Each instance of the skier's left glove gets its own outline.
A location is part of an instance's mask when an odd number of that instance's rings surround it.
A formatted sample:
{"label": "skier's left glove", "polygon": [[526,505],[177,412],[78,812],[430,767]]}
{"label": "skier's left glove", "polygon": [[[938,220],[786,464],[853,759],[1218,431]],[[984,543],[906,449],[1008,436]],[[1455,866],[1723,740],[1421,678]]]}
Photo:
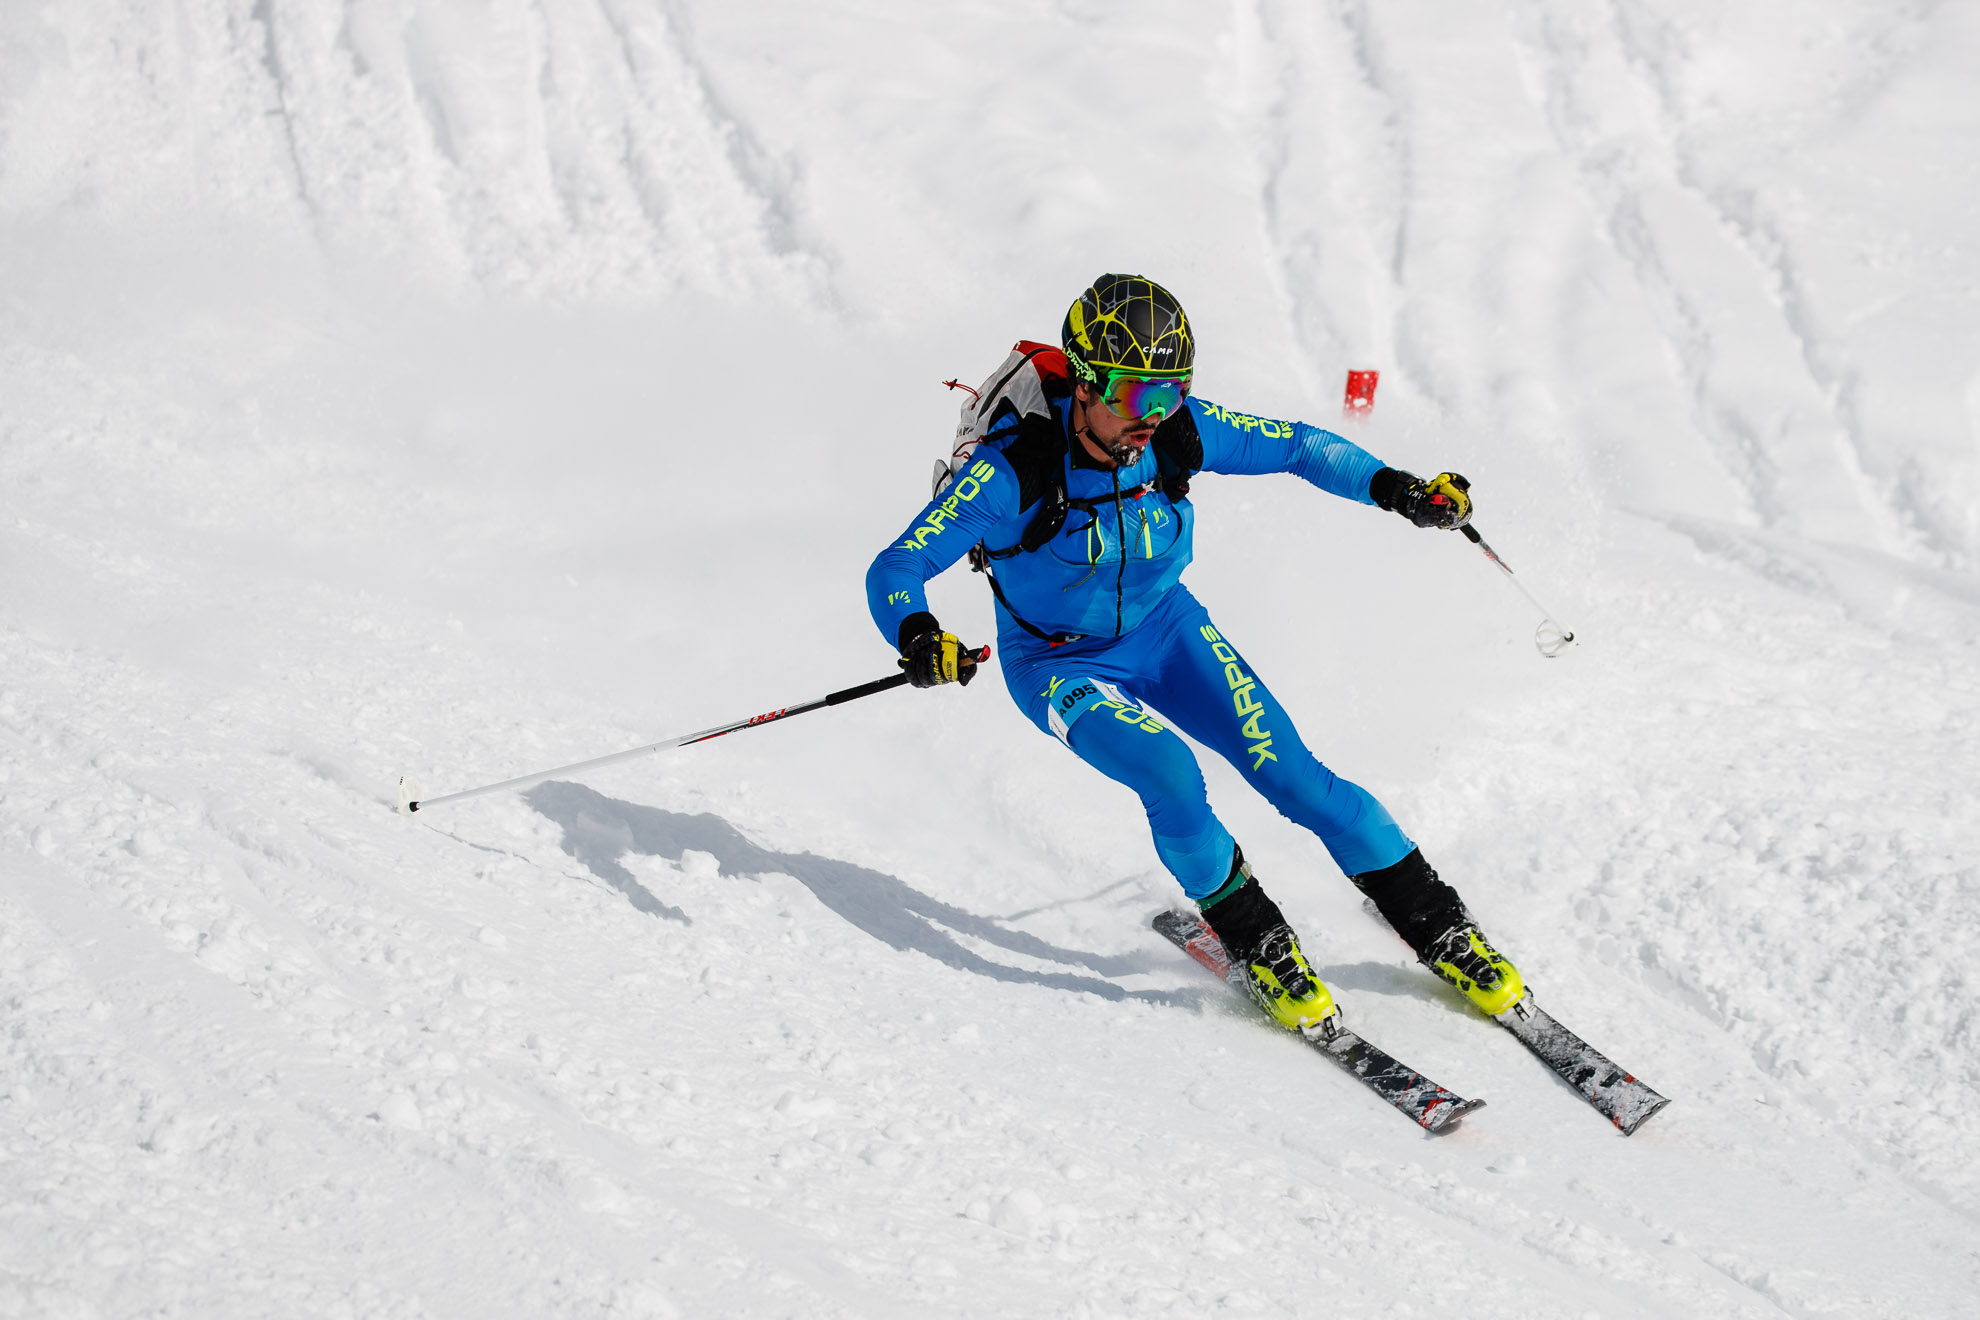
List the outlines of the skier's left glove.
{"label": "skier's left glove", "polygon": [[1468,480],[1459,474],[1446,472],[1426,481],[1406,471],[1384,467],[1370,480],[1369,495],[1378,506],[1407,518],[1417,527],[1451,530],[1465,526],[1470,520],[1472,509]]}
{"label": "skier's left glove", "polygon": [[959,641],[955,635],[941,630],[933,615],[921,612],[904,621],[900,632],[901,668],[906,671],[910,683],[919,689],[951,683],[968,684],[976,672],[977,654]]}

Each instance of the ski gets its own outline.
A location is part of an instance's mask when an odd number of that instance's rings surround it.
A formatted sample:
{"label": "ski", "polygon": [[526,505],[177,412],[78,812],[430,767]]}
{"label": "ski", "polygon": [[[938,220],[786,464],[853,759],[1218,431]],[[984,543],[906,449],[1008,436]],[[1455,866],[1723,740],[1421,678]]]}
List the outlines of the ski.
{"label": "ski", "polygon": [[1534,1003],[1530,993],[1494,1018],[1626,1136],[1671,1102],[1607,1058]]}
{"label": "ski", "polygon": [[[1298,1038],[1348,1071],[1365,1085],[1432,1135],[1452,1130],[1464,1116],[1485,1105],[1483,1099],[1467,1099],[1424,1077],[1354,1032],[1335,1026],[1330,1034],[1297,1032]],[[1235,968],[1221,942],[1197,914],[1168,909],[1153,918],[1154,928],[1212,973],[1248,996],[1241,969]]]}

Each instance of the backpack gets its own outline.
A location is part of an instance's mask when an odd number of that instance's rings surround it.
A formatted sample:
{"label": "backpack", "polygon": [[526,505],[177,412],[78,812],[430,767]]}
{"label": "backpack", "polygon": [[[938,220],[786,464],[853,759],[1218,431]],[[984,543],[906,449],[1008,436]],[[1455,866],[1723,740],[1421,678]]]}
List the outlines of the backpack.
{"label": "backpack", "polygon": [[950,388],[964,390],[972,397],[962,404],[955,443],[948,461],[935,463],[931,495],[938,498],[970,461],[978,445],[989,439],[1000,442],[1018,435],[1028,417],[1054,422],[1052,403],[1072,393],[1071,371],[1062,350],[1034,341],[1018,341],[1003,363],[985,380],[981,389],[972,389],[953,379],[942,383]]}

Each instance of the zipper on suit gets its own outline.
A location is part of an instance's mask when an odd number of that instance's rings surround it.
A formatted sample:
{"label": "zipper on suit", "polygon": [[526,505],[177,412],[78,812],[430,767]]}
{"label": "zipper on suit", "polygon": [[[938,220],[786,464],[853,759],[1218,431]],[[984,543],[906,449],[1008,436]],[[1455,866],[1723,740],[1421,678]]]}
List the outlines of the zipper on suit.
{"label": "zipper on suit", "polygon": [[1120,493],[1120,470],[1118,464],[1112,471],[1112,480],[1117,518],[1117,548],[1119,556],[1116,590],[1116,637],[1121,636],[1126,550],[1124,513]]}

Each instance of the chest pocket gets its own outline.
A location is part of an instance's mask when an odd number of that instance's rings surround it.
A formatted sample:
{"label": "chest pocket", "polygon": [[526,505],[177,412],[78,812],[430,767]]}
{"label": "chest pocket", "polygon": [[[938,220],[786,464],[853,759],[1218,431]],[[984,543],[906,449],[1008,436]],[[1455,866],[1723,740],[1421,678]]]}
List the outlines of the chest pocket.
{"label": "chest pocket", "polygon": [[1062,562],[1095,566],[1162,559],[1173,549],[1183,530],[1182,518],[1170,499],[1158,490],[1145,489],[1139,497],[1122,498],[1117,506],[1111,499],[1091,509],[1070,509],[1063,529],[1047,546],[1047,551]]}

